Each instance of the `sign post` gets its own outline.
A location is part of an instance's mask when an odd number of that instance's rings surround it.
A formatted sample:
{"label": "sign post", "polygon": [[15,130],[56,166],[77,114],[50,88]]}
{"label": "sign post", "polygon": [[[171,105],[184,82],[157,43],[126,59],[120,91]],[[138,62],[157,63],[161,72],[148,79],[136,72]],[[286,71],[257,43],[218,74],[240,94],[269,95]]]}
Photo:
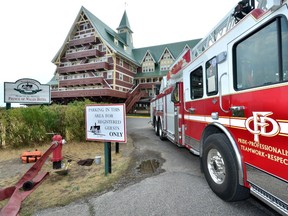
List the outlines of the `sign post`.
{"label": "sign post", "polygon": [[6,103],[6,110],[11,109],[11,103]]}
{"label": "sign post", "polygon": [[125,104],[97,104],[93,105],[86,105],[86,140],[91,141],[104,141],[105,165],[105,175],[112,172],[111,153],[111,142],[117,142],[117,143],[121,142],[126,143],[127,138],[126,131],[126,119]]}
{"label": "sign post", "polygon": [[111,142],[104,142],[104,147],[105,163],[105,175],[107,176],[108,173],[112,173],[112,168],[111,153]]}
{"label": "sign post", "polygon": [[119,143],[117,141],[115,144],[115,153],[118,154],[119,152]]}

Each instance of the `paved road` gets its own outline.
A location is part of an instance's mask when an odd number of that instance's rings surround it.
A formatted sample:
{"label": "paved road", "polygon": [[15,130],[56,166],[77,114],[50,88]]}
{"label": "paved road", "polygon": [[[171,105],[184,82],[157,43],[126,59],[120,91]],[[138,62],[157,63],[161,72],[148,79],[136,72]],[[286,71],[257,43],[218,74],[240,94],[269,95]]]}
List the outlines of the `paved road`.
{"label": "paved road", "polygon": [[166,215],[164,216],[209,215],[257,216],[274,215],[279,215],[253,197],[245,201],[230,203],[225,202],[220,199],[211,191],[200,170],[199,158],[193,155],[186,149],[177,147],[168,141],[161,141],[159,137],[155,136],[152,127],[148,123],[149,119],[145,118],[140,119],[128,118],[127,123],[127,131],[134,141],[139,160],[135,166],[139,166],[140,160],[156,159],[162,166],[157,170],[164,170],[160,174],[151,176],[135,183],[122,187],[99,196],[93,196],[60,208],[48,209],[40,212],[34,215],[49,216],[55,215],[68,216],[80,215],[87,216],[95,215],[106,216],[120,216],[125,215],[138,216]]}

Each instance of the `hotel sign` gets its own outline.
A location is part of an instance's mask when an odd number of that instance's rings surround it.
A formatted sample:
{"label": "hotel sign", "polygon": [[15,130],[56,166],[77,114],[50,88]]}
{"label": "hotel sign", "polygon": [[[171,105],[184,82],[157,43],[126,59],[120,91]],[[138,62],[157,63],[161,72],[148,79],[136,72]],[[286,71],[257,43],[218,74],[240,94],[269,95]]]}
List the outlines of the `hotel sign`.
{"label": "hotel sign", "polygon": [[24,79],[20,79],[13,83],[8,82],[4,82],[4,102],[7,103],[16,103],[35,104],[50,104],[51,102],[50,85],[42,85],[37,81],[33,79],[25,78]]}

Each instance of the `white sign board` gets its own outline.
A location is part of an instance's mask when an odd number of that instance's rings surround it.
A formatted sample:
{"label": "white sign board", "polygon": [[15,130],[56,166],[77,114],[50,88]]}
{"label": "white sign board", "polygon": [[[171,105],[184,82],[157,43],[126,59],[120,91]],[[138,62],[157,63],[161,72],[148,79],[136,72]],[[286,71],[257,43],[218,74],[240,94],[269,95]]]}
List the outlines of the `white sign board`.
{"label": "white sign board", "polygon": [[127,138],[126,133],[126,121],[125,104],[99,104],[95,105],[86,105],[86,140],[96,141],[115,142],[122,142],[126,143]]}
{"label": "white sign board", "polygon": [[42,85],[37,81],[33,79],[26,78],[24,79],[20,79],[13,83],[8,82],[4,82],[4,102],[7,103],[16,103],[35,104],[51,104],[50,85]]}

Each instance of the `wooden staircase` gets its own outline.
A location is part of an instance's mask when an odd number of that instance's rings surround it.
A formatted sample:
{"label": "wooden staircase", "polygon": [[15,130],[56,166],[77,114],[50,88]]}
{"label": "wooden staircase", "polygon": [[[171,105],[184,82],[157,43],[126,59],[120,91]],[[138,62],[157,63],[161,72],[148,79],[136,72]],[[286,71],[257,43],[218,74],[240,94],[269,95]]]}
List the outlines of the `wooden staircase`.
{"label": "wooden staircase", "polygon": [[132,90],[132,91],[128,93],[128,97],[125,102],[126,108],[126,113],[129,113],[133,107],[141,98],[142,97],[144,96],[144,93],[140,91],[139,84]]}

